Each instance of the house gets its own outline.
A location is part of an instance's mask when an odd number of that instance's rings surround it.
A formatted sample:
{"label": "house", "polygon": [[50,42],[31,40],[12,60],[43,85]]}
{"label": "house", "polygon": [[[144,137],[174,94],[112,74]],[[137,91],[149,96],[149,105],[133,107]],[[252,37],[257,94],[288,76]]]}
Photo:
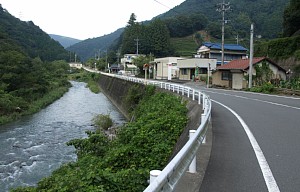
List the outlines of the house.
{"label": "house", "polygon": [[158,58],[154,59],[154,63],[153,61],[152,63],[154,70],[154,78],[157,79],[165,79],[169,80],[180,77],[179,76],[179,70],[177,66],[177,60],[179,59],[183,59],[180,57],[167,57],[163,58]]}
{"label": "house", "polygon": [[131,73],[136,75],[138,72],[138,68],[137,66],[133,64],[133,60],[138,57],[140,56],[144,56],[146,55],[138,54],[124,54],[124,56],[125,57],[121,58],[121,67],[120,67],[122,70],[131,71]]}
{"label": "house", "polygon": [[[212,84],[216,86],[220,86],[235,89],[240,89],[247,88],[248,86],[248,79],[245,79],[245,76],[249,75],[249,63],[250,63],[249,59],[241,59],[237,60],[234,60],[225,65],[219,66],[217,67],[216,71],[213,72],[212,77]],[[286,80],[286,71],[281,67],[272,61],[268,58],[264,57],[261,57],[257,58],[253,58],[253,75],[256,75],[255,66],[257,65],[262,66],[263,63],[265,63],[270,67],[268,68],[272,71],[271,78],[273,80]]]}
{"label": "house", "polygon": [[80,63],[69,63],[69,65],[71,68],[75,68],[80,69],[84,66]]}
{"label": "house", "polygon": [[211,75],[211,70],[215,70],[216,68],[217,63],[217,59],[194,58],[193,58],[189,58],[191,59],[178,59],[177,64],[178,69],[179,67],[179,79],[182,80],[204,79],[208,78],[207,77],[207,75]]}
{"label": "house", "polygon": [[[222,45],[219,43],[215,43],[205,42],[207,43],[203,43],[201,47],[197,50],[197,55],[195,55],[195,57],[200,58],[213,58],[217,59],[217,65],[221,65],[222,59]],[[240,45],[236,44],[224,44],[224,64],[226,64],[232,60],[243,59],[245,59],[247,55],[247,49]]]}

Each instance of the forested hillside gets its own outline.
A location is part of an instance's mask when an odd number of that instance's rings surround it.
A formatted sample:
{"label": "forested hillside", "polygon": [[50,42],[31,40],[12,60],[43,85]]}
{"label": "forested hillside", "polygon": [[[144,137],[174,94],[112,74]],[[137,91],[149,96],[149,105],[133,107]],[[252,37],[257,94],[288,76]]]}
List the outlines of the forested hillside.
{"label": "forested hillside", "polygon": [[[283,13],[289,2],[288,0],[230,0],[230,11],[226,11],[225,18],[227,21],[225,25],[225,39],[234,39],[238,36],[240,40],[249,41],[250,30],[250,26],[253,21],[255,28],[255,36],[259,36],[265,39],[273,39],[282,35],[283,25]],[[216,39],[221,39],[221,22],[222,16],[220,12],[216,11],[218,7],[218,4],[222,3],[222,0],[186,0],[186,1],[167,12],[156,17],[150,22],[143,22],[143,25],[147,25],[155,19],[159,18],[166,24],[171,38],[185,37],[190,35],[194,35],[197,31],[203,30],[207,32],[208,35]],[[77,53],[84,61],[95,56],[95,53],[100,50],[113,49],[109,45],[119,37],[121,33],[114,35],[114,33],[121,32],[119,30],[111,34],[93,39],[89,39],[73,46],[67,49]],[[132,46],[136,43],[134,40],[137,36],[132,39]],[[143,46],[146,40],[140,44]],[[118,47],[114,46],[115,52]],[[140,33],[140,37],[145,35]],[[172,53],[176,54],[176,50]],[[128,50],[128,53],[133,51]],[[150,54],[148,52],[143,54]],[[140,17],[137,14],[136,17]]]}
{"label": "forested hillside", "polygon": [[[234,36],[238,35],[242,37],[249,34],[251,21],[255,26],[255,34],[260,35],[264,38],[275,38],[280,35],[282,31],[283,13],[285,8],[288,4],[290,0],[232,0],[224,2],[226,3],[230,2],[230,11],[226,11],[225,18],[229,22],[226,22],[226,34],[228,37],[233,35]],[[216,11],[218,7],[218,4],[222,3],[222,0],[186,0],[186,1],[164,14],[159,17],[164,18],[172,18],[176,17],[180,15],[203,14],[208,20],[207,31],[211,32],[211,35],[220,37],[221,33],[221,28],[220,30],[222,16],[220,12]],[[183,24],[184,24],[185,20],[176,20]]]}
{"label": "forested hillside", "polygon": [[112,34],[105,35],[101,37],[90,39],[85,40],[71,46],[66,49],[72,52],[76,52],[77,55],[79,55],[82,61],[86,61],[89,58],[94,58],[96,53],[98,56],[98,54],[105,55],[108,48],[114,43],[116,39],[118,39],[124,30],[122,27],[114,32],[110,33]]}
{"label": "forested hillside", "polygon": [[66,77],[66,73],[70,66],[63,60],[55,61],[57,59],[63,59],[68,56],[68,52],[60,45],[31,22],[23,22],[10,15],[7,11],[0,6],[0,124],[13,120],[22,115],[35,112],[44,107],[60,96],[66,91],[69,84]]}
{"label": "forested hillside", "polygon": [[0,32],[6,35],[18,45],[19,45],[26,54],[32,58],[36,57],[40,57],[41,60],[46,61],[51,61],[63,59],[67,59],[69,54],[59,43],[52,39],[43,31],[31,21],[27,22],[21,21],[10,14],[4,9],[0,5]]}

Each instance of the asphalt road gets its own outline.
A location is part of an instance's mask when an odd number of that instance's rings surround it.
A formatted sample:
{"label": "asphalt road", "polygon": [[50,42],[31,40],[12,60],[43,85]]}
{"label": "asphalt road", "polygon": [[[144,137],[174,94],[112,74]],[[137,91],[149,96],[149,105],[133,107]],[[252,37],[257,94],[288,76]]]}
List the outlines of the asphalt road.
{"label": "asphalt road", "polygon": [[255,191],[262,192],[266,191],[277,192],[300,192],[300,98],[267,95],[245,92],[203,88],[198,87],[209,95],[213,101],[212,119],[213,121],[213,140],[211,156],[200,190],[202,192],[241,192],[239,191],[251,192]]}

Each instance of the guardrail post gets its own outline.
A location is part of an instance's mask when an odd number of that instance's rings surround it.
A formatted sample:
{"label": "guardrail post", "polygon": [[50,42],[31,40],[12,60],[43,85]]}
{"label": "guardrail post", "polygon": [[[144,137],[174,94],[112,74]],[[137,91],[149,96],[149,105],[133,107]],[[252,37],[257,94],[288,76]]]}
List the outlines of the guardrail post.
{"label": "guardrail post", "polygon": [[179,95],[180,91],[180,87],[181,86],[177,85],[177,92]]}
{"label": "guardrail post", "polygon": [[161,81],[160,85],[161,83],[161,88],[163,88],[163,83]]}
{"label": "guardrail post", "polygon": [[185,89],[182,85],[182,95],[184,95],[184,90],[185,92],[184,88]]}
{"label": "guardrail post", "polygon": [[151,170],[150,173],[150,185],[156,178],[157,177],[158,177],[161,172],[160,170]]}
{"label": "guardrail post", "polygon": [[[195,156],[192,161],[190,165],[189,166],[189,171],[188,172],[192,173],[196,173],[196,156]],[[194,134],[196,131],[197,130],[189,130],[189,139],[191,139]]]}
{"label": "guardrail post", "polygon": [[[206,118],[206,112],[207,112],[205,109],[203,114],[201,114],[201,123],[204,122],[205,116]],[[206,135],[203,139],[202,143],[204,143],[205,145],[206,141]]]}
{"label": "guardrail post", "polygon": [[187,96],[189,99],[190,93],[190,88],[188,86],[187,91],[188,91]]}
{"label": "guardrail post", "polygon": [[192,100],[195,100],[195,90],[193,88],[192,93]]}
{"label": "guardrail post", "polygon": [[201,93],[202,92],[198,91],[198,103],[200,106],[201,102]]}
{"label": "guardrail post", "polygon": [[173,86],[173,92],[175,92],[175,85],[171,85]]}

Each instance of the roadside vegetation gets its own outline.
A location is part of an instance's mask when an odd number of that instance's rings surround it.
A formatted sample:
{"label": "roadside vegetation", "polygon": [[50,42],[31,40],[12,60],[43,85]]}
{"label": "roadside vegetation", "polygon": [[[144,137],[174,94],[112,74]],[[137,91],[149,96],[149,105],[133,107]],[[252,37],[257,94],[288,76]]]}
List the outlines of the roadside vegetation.
{"label": "roadside vegetation", "polygon": [[[256,92],[268,93],[289,94],[293,94],[297,95],[300,94],[300,68],[298,69],[299,71],[295,70],[296,74],[292,77],[285,81],[281,80],[281,81],[272,79],[273,75],[273,72],[265,62],[263,62],[262,65],[256,65],[255,67],[256,75],[253,76],[253,82],[254,86],[250,89],[246,89],[249,91]],[[246,76],[245,79],[248,79],[248,76]],[[289,91],[285,90],[287,89],[291,90]]]}
{"label": "roadside vegetation", "polygon": [[41,180],[36,187],[27,187],[11,190],[15,192],[28,191],[97,191],[101,192],[132,191],[143,191],[148,185],[149,171],[153,169],[163,169],[167,163],[172,153],[173,148],[186,125],[187,121],[187,109],[184,102],[182,102],[180,97],[177,97],[168,93],[156,93],[153,88],[146,88],[145,94],[134,109],[132,113],[135,117],[135,121],[126,124],[120,127],[117,136],[114,140],[110,140],[101,132],[87,131],[88,138],[82,139],[75,139],[68,142],[68,145],[74,145],[79,160],[63,165],[50,176]]}

